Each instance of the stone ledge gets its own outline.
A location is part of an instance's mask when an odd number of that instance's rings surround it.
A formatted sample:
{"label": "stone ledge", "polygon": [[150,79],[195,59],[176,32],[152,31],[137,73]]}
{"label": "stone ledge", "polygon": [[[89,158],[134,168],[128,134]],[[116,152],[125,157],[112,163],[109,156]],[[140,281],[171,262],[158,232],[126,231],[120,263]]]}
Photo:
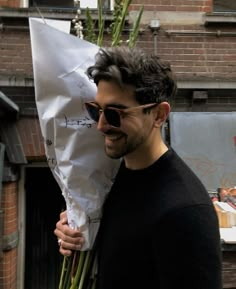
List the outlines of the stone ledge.
{"label": "stone ledge", "polygon": [[236,24],[236,13],[231,13],[221,12],[223,13],[217,12],[219,13],[207,13],[205,14],[203,20],[204,18],[204,23],[207,27],[207,25],[218,24]]}
{"label": "stone ledge", "polygon": [[[37,17],[41,17],[40,13],[42,14],[44,18],[57,19],[65,19],[71,20],[75,17],[77,9],[75,8],[49,8],[41,7],[39,8],[40,12],[35,8],[31,7],[32,8],[10,8],[0,7],[0,16],[4,21],[4,18],[22,18]],[[107,20],[111,20],[113,18],[112,11],[108,10],[105,10],[104,13],[106,15],[105,19]],[[95,19],[98,19],[98,15],[97,10],[91,10],[92,17]],[[80,19],[83,20],[86,18],[85,13],[85,9],[81,9],[81,12]]]}

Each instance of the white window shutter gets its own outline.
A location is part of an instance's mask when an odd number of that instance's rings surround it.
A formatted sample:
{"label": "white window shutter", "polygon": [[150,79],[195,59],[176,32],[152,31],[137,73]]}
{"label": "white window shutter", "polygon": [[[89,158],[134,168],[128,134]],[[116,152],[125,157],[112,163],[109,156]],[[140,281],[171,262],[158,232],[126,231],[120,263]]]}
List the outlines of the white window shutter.
{"label": "white window shutter", "polygon": [[87,7],[92,9],[96,9],[98,8],[97,1],[98,0],[80,0],[80,8],[87,8]]}

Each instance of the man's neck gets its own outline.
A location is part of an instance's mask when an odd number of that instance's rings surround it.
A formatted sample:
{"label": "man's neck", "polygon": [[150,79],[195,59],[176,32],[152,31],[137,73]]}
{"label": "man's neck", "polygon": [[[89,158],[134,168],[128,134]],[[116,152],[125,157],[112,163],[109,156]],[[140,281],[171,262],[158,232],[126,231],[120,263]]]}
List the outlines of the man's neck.
{"label": "man's neck", "polygon": [[142,151],[136,151],[132,153],[125,156],[124,159],[126,167],[132,170],[135,170],[144,169],[150,166],[151,165],[161,157],[168,149],[164,142],[161,142],[154,150],[146,151],[140,152]]}

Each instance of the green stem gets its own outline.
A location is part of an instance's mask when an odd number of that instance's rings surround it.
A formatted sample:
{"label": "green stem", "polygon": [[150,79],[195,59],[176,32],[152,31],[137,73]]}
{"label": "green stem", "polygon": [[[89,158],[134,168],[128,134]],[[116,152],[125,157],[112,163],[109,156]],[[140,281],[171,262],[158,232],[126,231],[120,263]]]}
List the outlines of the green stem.
{"label": "green stem", "polygon": [[81,251],[79,257],[79,261],[75,277],[74,278],[71,286],[70,289],[76,289],[77,284],[79,279],[81,275],[84,262],[85,255],[85,251]]}
{"label": "green stem", "polygon": [[132,31],[129,36],[129,41],[128,46],[132,48],[133,47],[134,47],[139,33],[139,29],[140,23],[144,8],[144,6],[142,6],[139,11],[138,15],[135,21],[134,22]]}
{"label": "green stem", "polygon": [[83,266],[83,270],[81,276],[78,289],[83,289],[84,282],[86,275],[89,270],[89,266],[90,262],[89,262],[91,258],[91,253],[92,252],[88,251],[86,253],[85,261]]}
{"label": "green stem", "polygon": [[112,46],[116,46],[119,45],[120,41],[120,37],[124,27],[126,15],[127,15],[128,9],[132,1],[133,0],[125,0],[125,2],[123,4],[121,14],[120,14],[116,23],[115,31],[112,43]]}
{"label": "green stem", "polygon": [[80,252],[76,251],[74,251],[73,254],[73,256],[71,256],[72,260],[72,263],[70,271],[71,273],[71,280],[73,280],[76,270],[77,266],[76,268],[78,261]]}
{"label": "green stem", "polygon": [[66,264],[67,260],[65,259],[68,257],[64,256],[63,261],[61,273],[59,285],[59,289],[64,289],[63,286],[63,281],[66,271],[65,272],[66,268]]}
{"label": "green stem", "polygon": [[98,0],[98,17],[99,15],[98,20],[98,28],[99,32],[97,41],[97,45],[101,47],[102,45],[104,29],[104,25],[103,12],[103,8],[102,4],[103,5],[101,0]]}
{"label": "green stem", "polygon": [[[95,289],[96,285],[97,277],[97,259],[96,252],[97,251],[93,250],[93,254],[91,264],[92,262],[92,268],[89,270],[91,270],[90,275],[90,283],[88,288],[86,289]],[[91,265],[90,266],[91,268]]]}
{"label": "green stem", "polygon": [[96,280],[97,282],[96,276],[93,280],[92,286],[91,289],[95,289],[96,287]]}
{"label": "green stem", "polygon": [[70,257],[65,257],[67,265],[65,269],[66,271],[66,272],[63,284],[63,289],[69,289],[71,281],[71,271],[73,259],[73,256],[68,256]]}

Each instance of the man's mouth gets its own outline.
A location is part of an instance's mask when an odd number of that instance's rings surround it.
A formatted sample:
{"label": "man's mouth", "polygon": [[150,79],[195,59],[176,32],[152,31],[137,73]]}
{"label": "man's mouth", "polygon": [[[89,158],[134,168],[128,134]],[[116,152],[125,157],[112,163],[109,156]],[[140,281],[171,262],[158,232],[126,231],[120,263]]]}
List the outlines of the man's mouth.
{"label": "man's mouth", "polygon": [[110,141],[116,141],[122,138],[123,136],[123,134],[118,134],[120,135],[105,135],[105,138]]}

